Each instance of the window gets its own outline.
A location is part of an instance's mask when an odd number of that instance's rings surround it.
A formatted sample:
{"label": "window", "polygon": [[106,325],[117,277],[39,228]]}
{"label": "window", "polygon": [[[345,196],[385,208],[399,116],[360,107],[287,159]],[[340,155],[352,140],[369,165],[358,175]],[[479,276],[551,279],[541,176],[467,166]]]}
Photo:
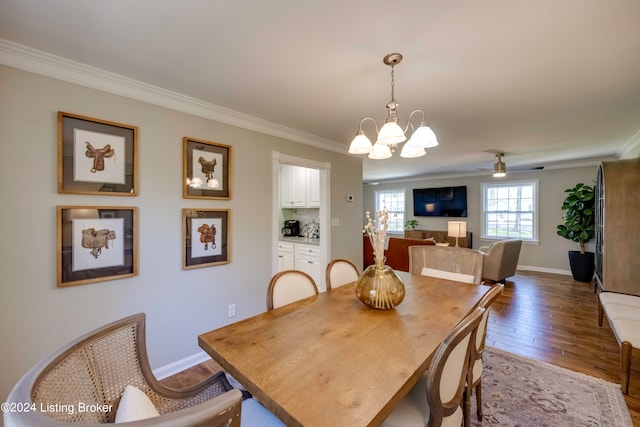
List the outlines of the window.
{"label": "window", "polygon": [[384,207],[388,212],[389,216],[388,231],[392,233],[403,233],[404,229],[405,207],[405,190],[376,191],[376,211],[381,211]]}
{"label": "window", "polygon": [[537,181],[520,181],[522,182],[482,183],[483,212],[482,237],[492,239],[505,239],[512,238],[533,241],[537,241]]}

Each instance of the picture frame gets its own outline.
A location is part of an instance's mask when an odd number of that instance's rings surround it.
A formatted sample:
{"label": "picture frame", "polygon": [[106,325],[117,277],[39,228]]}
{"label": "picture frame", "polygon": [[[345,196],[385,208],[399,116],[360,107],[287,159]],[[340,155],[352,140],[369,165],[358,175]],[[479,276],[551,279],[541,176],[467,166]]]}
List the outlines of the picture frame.
{"label": "picture frame", "polygon": [[58,193],[102,195],[136,196],[138,192],[138,167],[137,144],[138,128],[133,126],[64,112],[58,111]]}
{"label": "picture frame", "polygon": [[57,287],[65,287],[132,277],[138,274],[138,207],[90,206],[56,206],[57,257]]}
{"label": "picture frame", "polygon": [[183,269],[190,269],[206,267],[230,263],[229,226],[230,209],[220,209],[182,208],[183,255]]}
{"label": "picture frame", "polygon": [[231,146],[188,137],[183,137],[183,197],[189,199],[231,199],[230,184]]}

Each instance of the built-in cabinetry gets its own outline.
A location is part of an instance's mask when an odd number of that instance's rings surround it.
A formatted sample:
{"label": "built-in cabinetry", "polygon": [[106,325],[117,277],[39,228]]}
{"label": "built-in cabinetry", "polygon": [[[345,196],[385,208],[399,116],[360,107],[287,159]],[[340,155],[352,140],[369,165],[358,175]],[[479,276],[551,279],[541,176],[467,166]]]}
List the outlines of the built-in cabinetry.
{"label": "built-in cabinetry", "polygon": [[303,271],[313,278],[316,284],[320,284],[322,280],[322,274],[324,274],[324,270],[321,265],[320,248],[318,245],[301,244],[296,243],[295,248],[294,265],[296,270]]}
{"label": "built-in cabinetry", "polygon": [[320,197],[319,170],[286,164],[281,164],[281,206],[284,208],[295,208],[316,207],[320,207]]}
{"label": "built-in cabinetry", "polygon": [[278,241],[278,271],[290,270],[294,269],[294,243],[288,242]]}
{"label": "built-in cabinetry", "polygon": [[285,241],[278,241],[278,271],[290,270],[293,269],[302,271],[310,275],[314,280],[318,284],[322,283],[322,276],[324,273],[321,262],[320,245],[289,242]]}
{"label": "built-in cabinetry", "polygon": [[640,295],[640,281],[638,281],[638,268],[636,264],[640,250],[640,224],[637,217],[640,210],[640,159],[625,160],[604,162],[598,168],[595,191],[596,197],[596,241],[595,258],[596,268],[595,273],[598,286],[604,291],[616,292],[636,295]]}

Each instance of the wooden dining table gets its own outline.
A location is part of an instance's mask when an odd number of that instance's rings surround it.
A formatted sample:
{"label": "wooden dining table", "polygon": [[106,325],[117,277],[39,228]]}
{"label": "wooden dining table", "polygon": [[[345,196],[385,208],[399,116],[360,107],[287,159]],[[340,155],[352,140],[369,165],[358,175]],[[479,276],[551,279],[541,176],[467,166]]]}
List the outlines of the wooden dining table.
{"label": "wooden dining table", "polygon": [[427,369],[437,347],[474,306],[489,288],[484,286],[398,272],[405,285],[406,294],[403,302],[393,310],[377,310],[366,307],[355,295],[355,282],[328,291],[202,334],[198,337],[199,345],[260,402],[289,426],[375,426],[381,424]]}

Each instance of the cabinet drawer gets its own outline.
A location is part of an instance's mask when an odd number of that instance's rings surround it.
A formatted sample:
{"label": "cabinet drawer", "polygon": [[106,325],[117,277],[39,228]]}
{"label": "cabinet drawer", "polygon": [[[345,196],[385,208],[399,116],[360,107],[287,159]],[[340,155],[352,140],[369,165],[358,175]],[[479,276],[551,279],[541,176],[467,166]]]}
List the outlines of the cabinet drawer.
{"label": "cabinet drawer", "polygon": [[316,257],[320,257],[320,250],[319,246],[315,245],[296,244],[295,246],[295,250],[296,254],[311,256]]}
{"label": "cabinet drawer", "polygon": [[293,253],[294,251],[294,243],[290,242],[279,241],[278,244],[278,252],[288,252]]}

